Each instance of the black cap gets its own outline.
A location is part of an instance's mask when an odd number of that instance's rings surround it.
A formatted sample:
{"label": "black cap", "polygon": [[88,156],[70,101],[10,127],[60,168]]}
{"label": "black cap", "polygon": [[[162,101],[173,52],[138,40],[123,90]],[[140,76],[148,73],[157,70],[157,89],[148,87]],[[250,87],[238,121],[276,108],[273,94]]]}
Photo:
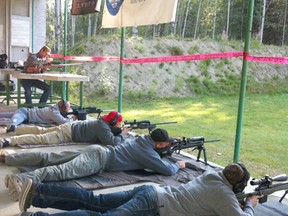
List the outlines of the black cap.
{"label": "black cap", "polygon": [[171,139],[169,138],[168,133],[166,130],[162,129],[156,129],[154,130],[153,130],[151,134],[151,139],[152,137],[153,141],[158,142],[170,142]]}

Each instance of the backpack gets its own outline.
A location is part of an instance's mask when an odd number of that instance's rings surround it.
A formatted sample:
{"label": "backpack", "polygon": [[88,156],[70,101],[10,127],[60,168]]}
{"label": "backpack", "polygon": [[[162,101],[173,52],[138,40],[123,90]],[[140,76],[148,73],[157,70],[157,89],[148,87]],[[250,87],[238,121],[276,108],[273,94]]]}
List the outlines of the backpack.
{"label": "backpack", "polygon": [[0,68],[7,68],[8,64],[7,63],[7,57],[9,57],[5,54],[1,54],[3,55],[0,55]]}

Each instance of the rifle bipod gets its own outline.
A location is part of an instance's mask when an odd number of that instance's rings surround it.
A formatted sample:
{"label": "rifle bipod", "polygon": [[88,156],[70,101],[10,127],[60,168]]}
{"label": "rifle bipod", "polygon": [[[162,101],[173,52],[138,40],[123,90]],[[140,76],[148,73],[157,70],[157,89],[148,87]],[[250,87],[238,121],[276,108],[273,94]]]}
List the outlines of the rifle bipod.
{"label": "rifle bipod", "polygon": [[288,193],[288,190],[286,190],[284,194],[279,201],[281,204],[282,201]]}

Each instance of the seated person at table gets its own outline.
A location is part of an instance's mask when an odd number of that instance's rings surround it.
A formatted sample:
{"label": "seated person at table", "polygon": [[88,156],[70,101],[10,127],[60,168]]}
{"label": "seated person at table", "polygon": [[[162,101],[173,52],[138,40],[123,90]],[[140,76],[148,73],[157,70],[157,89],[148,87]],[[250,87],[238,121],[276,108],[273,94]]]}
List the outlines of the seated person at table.
{"label": "seated person at table", "polygon": [[[75,121],[76,122],[62,124],[56,127],[49,127],[51,128],[32,126],[23,126],[30,128],[26,130],[29,134],[14,136],[11,137],[10,140],[4,138],[0,140],[0,145],[3,148],[10,146],[16,146],[19,144],[57,144],[71,142],[81,142],[97,144],[102,143],[106,145],[110,145],[114,146],[119,144],[123,142],[127,136],[130,129],[128,128],[124,128],[120,130],[121,127],[122,117],[120,113],[113,111],[99,119],[95,120]],[[119,129],[118,133],[114,135],[114,130],[118,128]]]}
{"label": "seated person at table", "polygon": [[[54,60],[50,57],[51,48],[47,47],[48,46],[43,46],[38,53],[31,53],[28,58],[24,65],[24,69],[23,72],[26,73],[40,73],[44,71],[44,70],[45,69],[41,67],[49,63]],[[30,88],[34,87],[39,89],[43,91],[43,92],[40,98],[39,103],[46,103],[50,94],[50,86],[46,83],[43,81],[35,79],[21,79],[20,81],[23,88],[24,88],[24,92],[26,104],[32,104],[32,89]]]}
{"label": "seated person at table", "polygon": [[[70,103],[64,100],[60,100],[59,102],[48,107],[42,108],[28,108],[22,107],[18,109],[13,113],[14,112],[0,112],[0,125],[6,125],[7,127],[6,133],[13,132],[15,132],[16,126],[22,124],[20,123],[26,122],[29,124],[33,123],[44,124],[53,124],[60,125],[68,122],[71,120],[64,117],[62,115],[70,111]],[[16,133],[17,135],[22,134],[26,133],[25,132],[21,132],[17,130]]]}
{"label": "seated person at table", "polygon": [[[249,216],[254,216],[254,208],[257,204],[260,196],[247,196],[244,206],[240,206],[235,194],[243,191],[247,184],[250,175],[243,164],[238,163],[226,166],[223,171],[207,171],[193,180],[187,183],[177,187],[169,186],[159,186],[145,185],[136,187],[131,190],[106,194],[94,195],[92,191],[74,187],[66,187],[36,182],[30,179],[26,179],[19,197],[19,208],[22,213],[21,216],[32,216],[49,215],[53,216],[82,215],[107,215],[111,216],[126,215],[132,216],[145,215],[176,216],[180,215],[185,216],[189,215],[194,216],[204,215],[209,216],[230,216],[234,215]],[[26,211],[31,205],[35,207],[60,209],[65,211],[55,214],[50,214],[38,211],[34,213]]]}
{"label": "seated person at table", "polygon": [[10,199],[17,201],[20,190],[25,179],[30,178],[37,182],[70,180],[88,176],[104,171],[110,171],[108,172],[118,171],[139,170],[148,169],[156,173],[167,176],[175,175],[179,169],[185,168],[187,162],[181,161],[173,162],[160,156],[156,150],[168,147],[171,141],[166,130],[158,128],[153,131],[148,135],[140,136],[134,139],[130,139],[124,142],[120,145],[113,146],[109,145],[104,146],[98,145],[91,145],[80,149],[76,149],[72,151],[53,152],[49,153],[45,152],[33,152],[14,154],[9,154],[5,156],[5,164],[13,166],[23,165],[38,166],[42,167],[31,172],[27,172],[14,175],[15,174],[5,176],[5,185],[9,188]]}

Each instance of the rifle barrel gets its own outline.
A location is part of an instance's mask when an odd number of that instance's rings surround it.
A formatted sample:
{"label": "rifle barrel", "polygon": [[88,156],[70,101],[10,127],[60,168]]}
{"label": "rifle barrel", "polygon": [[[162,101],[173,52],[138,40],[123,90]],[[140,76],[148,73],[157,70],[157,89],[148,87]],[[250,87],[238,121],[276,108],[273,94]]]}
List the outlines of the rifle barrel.
{"label": "rifle barrel", "polygon": [[113,110],[102,110],[102,112],[111,112],[115,110]]}
{"label": "rifle barrel", "polygon": [[210,142],[216,142],[220,141],[220,139],[216,139],[214,140],[208,140],[206,141],[205,139],[205,143]]}
{"label": "rifle barrel", "polygon": [[288,190],[288,182],[284,182],[286,183],[280,183],[274,184],[264,187],[260,188],[258,186],[254,191],[246,193],[237,193],[236,196],[239,202],[240,201],[241,201],[247,197],[251,195],[263,195],[267,196],[277,191],[284,190]]}
{"label": "rifle barrel", "polygon": [[174,124],[178,122],[161,122],[159,123],[152,123],[155,125],[168,124]]}

